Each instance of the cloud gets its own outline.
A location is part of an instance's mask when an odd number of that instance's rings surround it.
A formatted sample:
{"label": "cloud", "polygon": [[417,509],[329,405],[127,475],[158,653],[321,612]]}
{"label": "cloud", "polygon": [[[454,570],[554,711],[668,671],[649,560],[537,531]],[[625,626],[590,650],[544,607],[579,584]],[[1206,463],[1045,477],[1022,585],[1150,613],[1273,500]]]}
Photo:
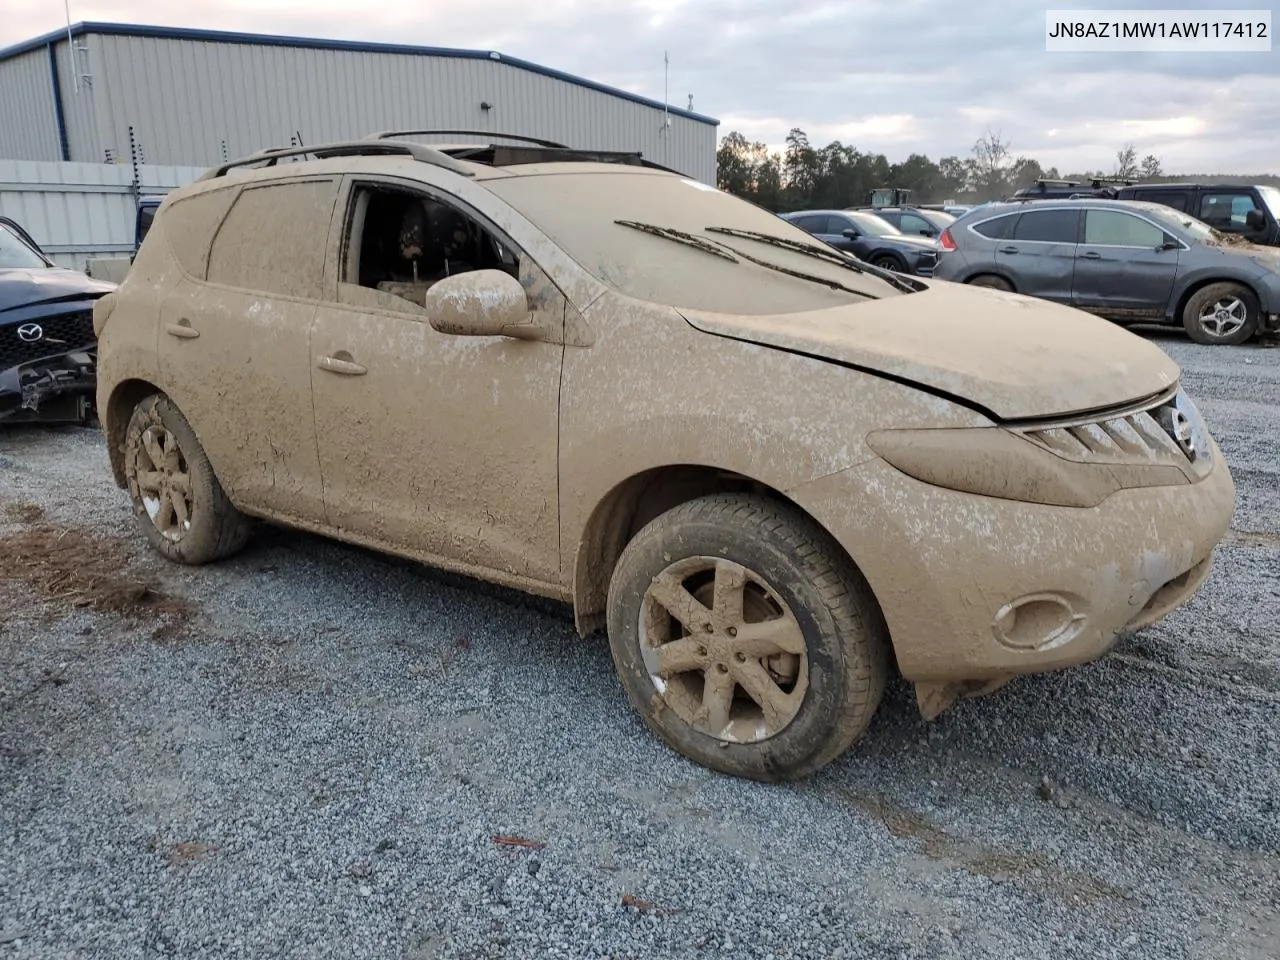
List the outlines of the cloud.
{"label": "cloud", "polygon": [[[660,99],[664,90],[664,53],[668,54],[670,102],[682,108],[692,92],[696,111],[722,118],[721,135],[737,129],[751,140],[780,145],[792,127],[804,129],[816,145],[834,139],[899,160],[912,152],[967,156],[977,138],[991,128],[1021,153],[1062,169],[1110,168],[1124,143],[1161,157],[1169,171],[1243,173],[1280,172],[1272,131],[1280,127],[1280,62],[1271,54],[1073,54],[1044,51],[1045,8],[1017,0],[976,0],[968,4],[930,0],[896,0],[892,3],[754,0],[567,0],[472,0],[465,4],[393,4],[353,6],[348,0],[195,0],[168,6],[158,22],[151,0],[72,0],[74,18],[492,49]],[[60,28],[62,7],[44,0],[8,0],[0,28],[0,46]],[[1126,8],[1161,8],[1162,0],[1126,0]]]}

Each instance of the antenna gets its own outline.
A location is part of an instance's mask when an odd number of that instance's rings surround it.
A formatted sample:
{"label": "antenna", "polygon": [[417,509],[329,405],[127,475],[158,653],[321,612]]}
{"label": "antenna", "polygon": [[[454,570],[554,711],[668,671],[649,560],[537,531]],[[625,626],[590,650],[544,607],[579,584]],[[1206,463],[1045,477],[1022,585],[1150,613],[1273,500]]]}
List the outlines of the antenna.
{"label": "antenna", "polygon": [[64,0],[64,4],[66,16],[68,45],[68,56],[73,75],[74,90],[78,95],[79,89],[79,72],[76,63],[75,56],[74,43],[71,26],[70,0]]}
{"label": "antenna", "polygon": [[664,131],[670,128],[669,111],[669,59],[668,52],[664,50],[664,116],[663,129]]}
{"label": "antenna", "polygon": [[693,94],[690,93],[687,95],[688,99],[686,110],[688,111],[692,111],[694,98]]}

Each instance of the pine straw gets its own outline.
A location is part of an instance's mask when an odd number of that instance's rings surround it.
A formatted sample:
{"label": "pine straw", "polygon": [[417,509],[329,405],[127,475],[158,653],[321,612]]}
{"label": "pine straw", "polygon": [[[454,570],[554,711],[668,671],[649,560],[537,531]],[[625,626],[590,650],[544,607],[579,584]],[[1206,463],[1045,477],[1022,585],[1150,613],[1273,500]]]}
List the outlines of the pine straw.
{"label": "pine straw", "polygon": [[152,637],[160,641],[178,634],[194,612],[191,602],[164,592],[151,577],[139,576],[123,541],[106,538],[74,525],[50,522],[41,507],[33,504],[7,505],[1,515],[5,522],[19,526],[15,533],[0,534],[0,588],[14,584],[25,590],[0,589],[0,613],[7,614],[28,605],[30,591],[44,599],[46,618],[57,619],[78,608],[117,615],[135,624],[155,623]]}

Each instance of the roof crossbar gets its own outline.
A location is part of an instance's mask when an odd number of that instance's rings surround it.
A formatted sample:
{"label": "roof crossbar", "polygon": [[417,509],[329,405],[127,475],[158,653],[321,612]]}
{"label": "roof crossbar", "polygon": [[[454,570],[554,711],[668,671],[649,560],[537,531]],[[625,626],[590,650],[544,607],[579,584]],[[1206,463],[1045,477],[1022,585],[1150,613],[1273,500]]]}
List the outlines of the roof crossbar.
{"label": "roof crossbar", "polygon": [[520,135],[510,134],[494,131],[457,130],[449,129],[421,129],[417,130],[385,131],[368,135],[365,140],[386,140],[410,136],[433,135],[458,136],[475,136],[485,138],[486,143],[490,137],[528,143],[543,147],[559,149],[569,149],[567,145],[552,141]]}
{"label": "roof crossbar", "polygon": [[446,169],[464,176],[474,176],[474,171],[470,167],[441,151],[419,144],[383,140],[376,143],[366,139],[303,147],[271,148],[263,150],[244,158],[222,164],[210,169],[198,179],[207,180],[223,176],[235,168],[260,164],[274,167],[279,159],[295,156],[314,156],[321,159],[333,157],[391,155],[406,156],[416,160]]}

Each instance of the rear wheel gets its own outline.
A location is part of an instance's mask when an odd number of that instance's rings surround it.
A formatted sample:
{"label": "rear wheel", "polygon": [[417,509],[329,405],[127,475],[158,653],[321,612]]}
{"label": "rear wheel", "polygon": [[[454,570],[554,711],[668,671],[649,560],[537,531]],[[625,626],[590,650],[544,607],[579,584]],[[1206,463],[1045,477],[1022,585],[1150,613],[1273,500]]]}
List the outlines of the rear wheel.
{"label": "rear wheel", "polygon": [[989,274],[984,274],[972,278],[966,281],[970,285],[989,288],[1009,292],[1013,292],[1013,286],[1008,281],[1001,277]]}
{"label": "rear wheel", "polygon": [[126,481],[140,528],[154,549],[172,561],[194,565],[203,564],[230,556],[243,547],[250,534],[250,521],[230,503],[190,425],[175,405],[166,397],[157,393],[138,403],[126,429],[124,444]]}
{"label": "rear wheel", "polygon": [[865,731],[882,697],[887,672],[888,640],[879,609],[865,581],[826,533],[793,508],[753,495],[713,495],[692,500],[665,513],[644,527],[625,548],[611,580],[608,602],[609,639],[617,673],[634,708],[669,746],[696,762],[719,771],[756,780],[777,781],[805,776],[839,756]]}
{"label": "rear wheel", "polygon": [[1191,339],[1199,344],[1240,345],[1251,338],[1258,328],[1260,308],[1257,299],[1249,289],[1238,284],[1226,282],[1208,285],[1191,296],[1183,310],[1183,325]]}

